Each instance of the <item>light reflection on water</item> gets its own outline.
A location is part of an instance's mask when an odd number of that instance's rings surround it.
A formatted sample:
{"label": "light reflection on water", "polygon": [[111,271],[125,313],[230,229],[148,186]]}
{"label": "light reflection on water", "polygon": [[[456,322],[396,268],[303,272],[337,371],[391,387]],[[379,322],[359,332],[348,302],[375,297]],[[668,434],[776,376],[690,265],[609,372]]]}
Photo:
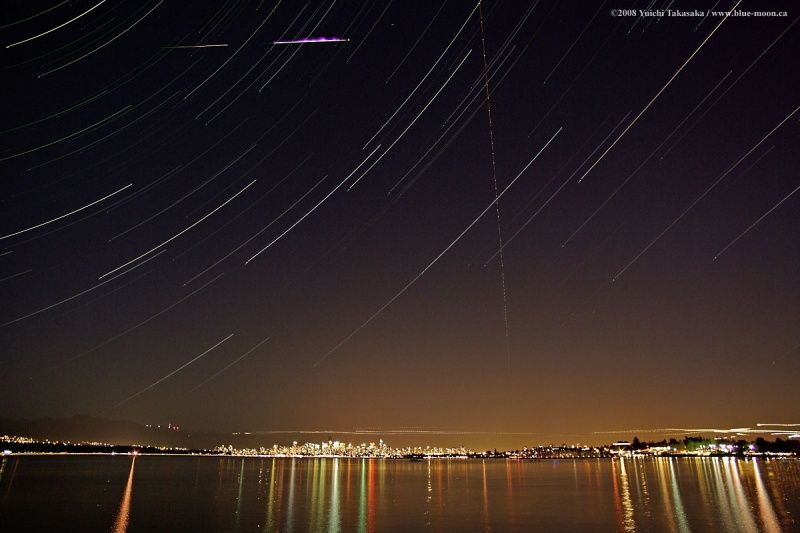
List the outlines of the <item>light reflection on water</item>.
{"label": "light reflection on water", "polygon": [[763,524],[765,533],[778,533],[781,529],[779,523],[761,476],[760,467],[758,459],[754,459],[752,463],[756,490],[761,523]]}
{"label": "light reflection on water", "polygon": [[622,491],[622,503],[624,512],[623,525],[623,529],[627,532],[632,532],[636,531],[636,527],[634,517],[634,511],[630,491],[630,486],[626,469],[626,461],[619,461],[620,467],[620,476]]}
{"label": "light reflection on water", "polygon": [[471,531],[704,531],[790,531],[800,529],[795,517],[800,516],[800,461],[720,458],[593,459],[528,462],[512,460],[435,460],[416,462],[398,460],[233,458],[203,457],[18,456],[4,459],[0,467],[0,530],[67,530],[129,532],[157,530],[254,531],[413,531],[421,529]]}
{"label": "light reflection on water", "polygon": [[134,472],[136,457],[134,454],[132,461],[128,478],[122,497],[116,519],[114,523],[113,530],[114,533],[126,533],[129,522]]}

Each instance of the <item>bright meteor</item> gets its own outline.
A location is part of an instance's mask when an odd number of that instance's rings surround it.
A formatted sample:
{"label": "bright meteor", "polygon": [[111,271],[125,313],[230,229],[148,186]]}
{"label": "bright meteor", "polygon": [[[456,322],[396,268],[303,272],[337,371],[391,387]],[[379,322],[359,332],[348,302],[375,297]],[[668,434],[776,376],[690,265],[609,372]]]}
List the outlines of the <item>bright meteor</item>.
{"label": "bright meteor", "polygon": [[325,43],[348,42],[351,40],[347,38],[331,37],[310,37],[306,38],[293,40],[273,41],[273,45],[300,44]]}

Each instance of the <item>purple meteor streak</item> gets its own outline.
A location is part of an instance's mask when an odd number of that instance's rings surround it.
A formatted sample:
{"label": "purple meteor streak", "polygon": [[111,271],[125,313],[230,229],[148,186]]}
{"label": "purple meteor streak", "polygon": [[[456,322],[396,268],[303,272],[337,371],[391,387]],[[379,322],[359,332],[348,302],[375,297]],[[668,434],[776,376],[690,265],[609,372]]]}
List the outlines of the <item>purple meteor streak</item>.
{"label": "purple meteor streak", "polygon": [[341,42],[349,42],[351,39],[336,37],[309,37],[301,39],[280,41],[275,41],[272,43],[276,45],[283,44],[295,44],[318,43]]}

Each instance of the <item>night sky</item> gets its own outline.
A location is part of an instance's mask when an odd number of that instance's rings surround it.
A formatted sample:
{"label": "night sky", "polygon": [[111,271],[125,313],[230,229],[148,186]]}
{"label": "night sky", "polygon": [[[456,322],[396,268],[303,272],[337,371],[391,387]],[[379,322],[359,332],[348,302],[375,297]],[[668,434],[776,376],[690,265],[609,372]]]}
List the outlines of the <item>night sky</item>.
{"label": "night sky", "polygon": [[[800,25],[792,3],[740,2],[739,10],[789,10],[787,17],[614,16],[649,2],[508,1],[330,2],[10,1],[1,16],[2,72],[0,255],[0,413],[13,418],[85,414],[217,431],[376,430],[398,445],[422,430],[425,442],[483,446],[609,440],[596,432],[637,428],[724,428],[798,422],[797,391],[800,375],[800,192],[800,74]],[[685,11],[733,8],[734,0],[651,3]],[[273,44],[323,36],[336,41]]]}

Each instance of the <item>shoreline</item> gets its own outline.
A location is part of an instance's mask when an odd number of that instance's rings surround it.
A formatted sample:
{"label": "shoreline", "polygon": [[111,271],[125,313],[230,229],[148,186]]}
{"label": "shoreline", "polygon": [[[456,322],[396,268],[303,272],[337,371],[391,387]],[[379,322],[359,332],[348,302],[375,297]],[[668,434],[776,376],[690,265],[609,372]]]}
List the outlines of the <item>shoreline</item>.
{"label": "shoreline", "polygon": [[743,455],[731,454],[664,454],[660,455],[642,454],[604,456],[546,457],[533,458],[521,457],[483,456],[479,455],[471,456],[458,456],[436,455],[420,457],[391,457],[369,456],[325,455],[314,456],[306,455],[259,455],[237,454],[201,453],[188,453],[166,452],[161,453],[139,452],[127,452],[123,453],[111,452],[33,452],[25,451],[6,453],[6,451],[0,454],[1,458],[21,457],[42,457],[67,456],[84,457],[88,456],[127,457],[145,456],[154,457],[200,457],[256,459],[300,459],[305,460],[328,459],[377,460],[419,462],[434,460],[481,460],[525,462],[547,462],[567,460],[590,460],[641,459],[645,460],[667,458],[702,459],[733,458],[743,460],[762,458],[767,459],[795,459],[800,460],[800,456],[792,454],[767,452],[763,453],[752,453]]}

